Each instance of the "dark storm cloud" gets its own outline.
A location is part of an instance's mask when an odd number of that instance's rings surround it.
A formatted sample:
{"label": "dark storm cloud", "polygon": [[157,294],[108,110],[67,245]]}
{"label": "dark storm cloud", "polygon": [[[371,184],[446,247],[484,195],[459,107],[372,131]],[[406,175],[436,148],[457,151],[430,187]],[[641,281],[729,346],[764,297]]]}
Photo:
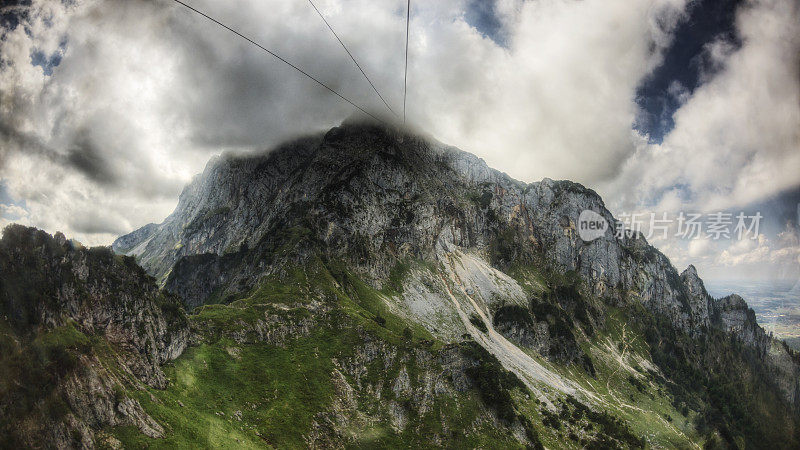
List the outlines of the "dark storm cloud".
{"label": "dark storm cloud", "polygon": [[120,235],[127,231],[124,223],[104,215],[102,211],[93,211],[88,214],[73,215],[68,225],[70,229],[83,234],[107,234]]}
{"label": "dark storm cloud", "polygon": [[[33,225],[74,234],[87,243],[98,243],[143,223],[166,217],[185,183],[201,169],[210,156],[223,150],[266,149],[287,137],[332,126],[353,113],[354,108],[263,51],[183,7],[167,1],[81,1],[65,3],[40,0],[3,10],[0,64],[0,181],[7,180],[11,195],[28,201],[29,220]],[[234,9],[223,3],[197,0],[190,3],[241,31],[301,67],[364,108],[373,111],[382,105],[317,15],[305,2],[247,2]],[[391,103],[398,104],[404,16],[369,14],[370,7],[381,13],[383,6],[365,5],[357,10],[361,16],[330,20]],[[329,5],[319,5],[330,18]]]}
{"label": "dark storm cloud", "polygon": [[85,176],[89,179],[102,185],[110,185],[115,183],[117,178],[111,165],[106,159],[103,152],[94,142],[88,130],[82,128],[74,138],[65,156],[62,158],[65,163]]}
{"label": "dark storm cloud", "polygon": [[[434,2],[412,2],[408,97],[408,120],[443,141],[480,155],[491,165],[527,182],[547,177],[572,179],[597,188],[612,203],[632,208],[666,199],[677,205],[715,200],[726,205],[751,202],[791,187],[796,135],[796,79],[784,69],[795,61],[791,27],[796,16],[792,0],[751,0],[734,25],[742,47],[707,44],[718,32],[698,37],[699,25],[680,36],[673,35],[677,25],[706,22],[687,15],[686,0],[537,0],[438,0]],[[162,220],[173,208],[182,186],[216,153],[264,150],[288,137],[332,127],[355,112],[354,108],[271,56],[172,1],[77,0],[69,3],[35,0],[9,22],[0,45],[0,119],[3,159],[0,175],[12,197],[26,200],[31,225],[74,233],[86,243],[110,242],[115,231]],[[239,0],[236,5],[212,0],[187,1],[286,58],[373,113],[386,109],[307,1]],[[392,107],[400,111],[403,100],[406,0],[324,0],[317,5]],[[651,112],[657,123],[676,122],[662,145],[648,144],[646,135],[657,127],[631,129],[639,110]],[[634,101],[644,84],[655,107]],[[687,10],[695,15],[713,4],[706,1]],[[97,216],[102,211],[96,228],[82,218]],[[681,197],[678,186],[693,194]]]}
{"label": "dark storm cloud", "polygon": [[91,180],[106,185],[113,184],[116,178],[110,165],[105,159],[101,150],[97,148],[85,130],[79,133],[65,152],[58,152],[49,146],[40,138],[32,134],[23,132],[1,120],[0,121],[0,140],[3,144],[0,148],[0,164],[7,156],[8,149],[27,152],[29,154],[37,154],[46,159],[67,169],[71,168],[76,170]]}
{"label": "dark storm cloud", "polygon": [[0,145],[0,167],[4,164],[8,151],[17,151],[21,150],[40,154],[51,159],[55,156],[51,150],[45,145],[39,137],[21,131],[12,124],[0,119],[0,141],[3,145]]}
{"label": "dark storm cloud", "polygon": [[[329,127],[354,111],[351,106],[275,58],[207,20],[181,8],[169,11],[172,28],[166,33],[182,49],[181,70],[188,78],[186,85],[172,93],[171,100],[174,106],[185,111],[190,119],[194,143],[204,147],[235,146],[268,146],[291,134],[326,123]],[[311,73],[327,85],[375,114],[381,111],[382,105],[333,38],[327,34],[324,25],[308,6],[302,3],[283,10],[302,18],[303,29],[291,28],[291,22],[267,28],[252,15],[238,15],[229,9],[209,4],[205,11]],[[366,65],[380,87],[388,85],[385,74],[375,70],[367,59]],[[366,42],[352,37],[358,30],[343,30],[343,36],[357,42]],[[356,46],[353,52],[361,58],[366,58],[365,52]],[[396,57],[395,66],[401,61]]]}

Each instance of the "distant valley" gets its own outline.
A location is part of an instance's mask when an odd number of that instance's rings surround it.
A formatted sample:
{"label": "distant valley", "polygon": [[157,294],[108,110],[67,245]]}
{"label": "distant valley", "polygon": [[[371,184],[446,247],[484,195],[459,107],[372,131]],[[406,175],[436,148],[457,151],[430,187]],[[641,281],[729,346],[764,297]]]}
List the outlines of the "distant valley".
{"label": "distant valley", "polygon": [[706,281],[706,288],[713,297],[718,298],[736,293],[747,299],[748,305],[754,310],[758,323],[768,332],[772,332],[778,339],[786,339],[790,342],[800,342],[800,284],[800,278],[796,281],[780,281],[710,280]]}

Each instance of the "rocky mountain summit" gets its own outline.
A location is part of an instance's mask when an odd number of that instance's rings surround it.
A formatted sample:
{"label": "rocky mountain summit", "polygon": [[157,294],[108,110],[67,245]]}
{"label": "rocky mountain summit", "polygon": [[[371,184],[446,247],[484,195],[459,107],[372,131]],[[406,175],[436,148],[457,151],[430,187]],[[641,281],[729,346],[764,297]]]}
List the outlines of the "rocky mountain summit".
{"label": "rocky mountain summit", "polygon": [[[700,305],[692,311],[686,289],[667,259],[640,238],[618,240],[609,229],[602,238],[588,243],[580,241],[574,225],[581,210],[594,210],[613,223],[599,195],[573,182],[547,180],[526,185],[494,170],[473,155],[418,136],[372,126],[347,125],[320,135],[294,141],[266,154],[240,157],[224,156],[213,161],[183,192],[177,209],[160,225],[150,224],[114,242],[116,251],[136,256],[148,272],[179,290],[185,284],[204,291],[185,296],[188,302],[201,305],[215,289],[235,290],[230,281],[211,276],[207,283],[181,283],[182,258],[219,268],[239,258],[225,257],[234,253],[252,253],[273,243],[275,234],[297,227],[304,227],[327,254],[347,261],[377,278],[386,276],[398,258],[435,259],[438,251],[456,248],[490,251],[491,263],[500,268],[541,259],[563,271],[573,270],[586,280],[589,294],[611,299],[630,294],[639,296],[641,302],[668,315],[685,331],[697,327],[707,320],[707,310]],[[246,285],[254,273],[265,271],[263,264],[242,277]]]}
{"label": "rocky mountain summit", "polygon": [[179,356],[188,344],[188,322],[178,299],[159,291],[154,282],[131,258],[116,255],[108,248],[87,249],[59,234],[54,237],[33,228],[12,225],[5,229],[0,244],[0,313],[2,380],[0,384],[0,420],[4,445],[23,447],[44,445],[56,449],[95,443],[95,430],[105,426],[133,425],[148,436],[161,437],[165,431],[142,408],[139,402],[122,393],[123,380],[163,389],[167,384],[160,365]]}
{"label": "rocky mountain summit", "polygon": [[[286,267],[302,267],[317,259],[327,268],[343,266],[370,288],[381,291],[380,300],[388,310],[444,342],[457,343],[467,335],[496,357],[545,403],[551,389],[593,405],[594,393],[551,371],[531,354],[544,356],[546,362],[576,366],[595,376],[593,350],[586,347],[614,314],[631,315],[647,312],[637,325],[649,338],[656,365],[686,363],[677,370],[714,370],[710,361],[726,336],[741,344],[739,357],[759,366],[796,419],[798,405],[798,368],[793,355],[765,334],[744,301],[736,296],[713,300],[692,265],[680,275],[665,256],[649,245],[641,235],[617,237],[610,228],[600,238],[587,243],[578,237],[576,222],[581,212],[588,209],[615,223],[598,194],[574,182],[548,180],[525,184],[493,169],[473,155],[409,132],[372,125],[346,124],[325,133],[297,139],[264,154],[218,157],[183,191],[177,208],[162,224],[151,224],[114,242],[114,250],[133,256],[170,291],[182,296],[188,309],[211,303],[229,303],[252,293],[266,280],[285,277]],[[665,328],[681,343],[663,344]]]}
{"label": "rocky mountain summit", "polygon": [[[43,333],[68,329],[93,343],[91,353],[112,374],[129,374],[106,384],[117,387],[116,399],[135,401],[138,420],[107,416],[90,420],[83,403],[68,400],[57,422],[63,431],[49,442],[64,443],[67,435],[86,447],[108,443],[132,446],[364,447],[641,448],[645,447],[792,448],[800,444],[800,357],[765,333],[741,297],[711,298],[693,266],[680,273],[640,235],[617,237],[610,229],[589,243],[578,236],[578,216],[588,209],[612,224],[615,220],[596,193],[573,182],[548,180],[526,184],[488,167],[480,158],[409,131],[368,124],[347,123],[323,133],[296,139],[265,153],[218,156],[184,190],[175,211],[160,224],[150,224],[116,240],[112,249],[82,249],[62,238],[19,227],[5,231],[11,242],[22,241],[26,250],[0,251],[6,326],[15,345],[33,345]],[[7,424],[12,395],[26,395],[6,386],[1,411]],[[72,369],[56,375],[56,385],[87,378]],[[34,284],[18,284],[27,272],[42,274]]]}

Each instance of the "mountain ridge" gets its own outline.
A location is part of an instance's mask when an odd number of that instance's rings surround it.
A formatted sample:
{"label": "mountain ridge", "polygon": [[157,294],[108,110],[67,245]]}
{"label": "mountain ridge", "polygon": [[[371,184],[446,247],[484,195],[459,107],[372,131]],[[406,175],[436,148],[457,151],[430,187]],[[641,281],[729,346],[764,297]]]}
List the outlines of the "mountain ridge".
{"label": "mountain ridge", "polygon": [[[574,182],[548,180],[525,184],[491,168],[479,157],[403,130],[375,125],[350,123],[318,135],[298,139],[264,155],[219,158],[186,188],[174,213],[133,248],[123,248],[117,240],[115,250],[133,254],[172,291],[182,295],[190,308],[210,302],[231,302],[256,288],[262,275],[280,273],[282,265],[302,263],[309,255],[322,254],[327,261],[342,261],[375,289],[393,283],[396,289],[388,303],[406,319],[421,324],[438,338],[453,342],[465,332],[480,342],[484,327],[492,333],[497,324],[505,333],[481,343],[531,387],[553,376],[533,361],[505,351],[508,336],[521,339],[558,362],[581,365],[590,372],[592,364],[577,342],[604,324],[607,308],[640,304],[653,314],[666,317],[668,325],[702,342],[719,330],[744,344],[774,372],[783,399],[796,407],[800,387],[796,381],[797,367],[756,322],[753,313],[739,296],[711,299],[693,265],[679,274],[666,257],[639,235],[616,237],[610,229],[598,239],[587,243],[578,238],[575,225],[580,211],[590,209],[610,223],[616,223],[597,193]],[[494,299],[504,297],[522,308],[530,306],[522,284],[504,274],[533,267],[537,275],[556,278],[566,286],[546,286],[558,292],[548,302],[557,304],[557,311],[510,325],[497,320],[498,307],[504,309],[500,319],[514,316]],[[409,260],[436,265],[434,279],[414,273],[391,279]],[[432,322],[429,317],[435,311],[418,306],[432,300],[440,311],[456,309]],[[559,331],[575,320],[574,338]],[[555,381],[549,386],[568,393],[572,390]],[[574,273],[579,281],[563,281],[563,274]],[[488,273],[499,281],[480,281]]]}
{"label": "mountain ridge", "polygon": [[139,400],[120,389],[125,380],[133,385],[164,389],[168,383],[161,366],[179,356],[189,344],[188,321],[177,299],[157,289],[154,282],[132,258],[116,255],[107,247],[86,248],[58,233],[53,237],[42,231],[18,225],[9,225],[4,230],[0,245],[0,362],[3,370],[0,385],[0,431],[3,437],[0,447],[13,448],[44,446],[52,448],[85,447],[94,443],[98,429],[110,426],[129,426],[150,437],[162,437],[166,431],[143,408]]}
{"label": "mountain ridge", "polygon": [[[617,237],[610,231],[588,243],[579,238],[576,227],[579,214],[588,208],[612,224],[614,219],[595,192],[569,180],[523,184],[491,168],[475,156],[405,130],[348,122],[329,131],[295,139],[263,155],[225,155],[214,160],[184,190],[175,211],[160,224],[151,224],[115,241],[114,251],[132,254],[149,274],[145,296],[180,300],[189,314],[179,329],[185,346],[163,358],[149,359],[145,373],[162,374],[154,384],[128,377],[107,383],[120,400],[134,399],[149,419],[143,422],[85,421],[85,409],[65,398],[75,422],[64,422],[53,442],[64,442],[71,428],[83,447],[101,446],[101,441],[136,447],[243,445],[253,447],[523,447],[532,448],[757,447],[794,448],[800,441],[800,357],[764,333],[742,297],[711,298],[693,265],[680,273],[640,235]],[[120,263],[136,274],[142,271],[132,260],[100,249],[106,263],[91,266],[91,272],[121,298],[136,299],[144,294],[118,281]],[[113,372],[128,363],[106,357],[101,349],[116,342],[88,322],[77,320],[74,330],[103,345],[87,350]],[[19,290],[1,291],[4,308],[11,312],[46,303],[52,292],[32,297]],[[26,259],[57,265],[61,253],[37,253],[39,247],[26,246],[23,259],[7,258],[11,274],[23,274]],[[101,316],[123,317],[129,329],[141,320],[127,316],[125,303],[98,303]],[[32,328],[23,324],[9,332],[13,339],[61,330],[48,324]],[[55,276],[46,285],[62,291],[69,280]],[[72,368],[56,379],[85,379]],[[59,351],[69,355],[83,350],[69,345]],[[3,390],[0,411],[10,403]],[[41,236],[40,242],[67,241]]]}
{"label": "mountain ridge", "polygon": [[[690,266],[680,275],[664,256],[641,236],[616,238],[610,230],[598,241],[583,244],[575,234],[576,207],[595,210],[610,223],[616,223],[598,194],[575,182],[546,180],[525,184],[489,167],[482,159],[453,147],[386,127],[348,124],[331,129],[328,133],[293,140],[264,155],[224,156],[209,162],[205,170],[183,192],[178,207],[161,225],[150,224],[116,240],[112,246],[116,251],[137,256],[146,269],[163,282],[168,282],[165,260],[174,266],[182,256],[201,256],[222,262],[212,255],[222,256],[241,250],[242,243],[249,249],[255,247],[275,218],[253,217],[259,208],[280,210],[279,200],[292,205],[306,201],[312,194],[333,188],[330,180],[314,180],[308,188],[298,187],[290,172],[308,170],[307,164],[320,164],[315,158],[330,162],[330,150],[336,151],[337,141],[344,140],[343,149],[373,146],[371,150],[392,157],[402,152],[412,154],[411,165],[432,164],[454,171],[466,187],[481,191],[471,193],[476,215],[491,215],[497,196],[503,196],[498,209],[507,217],[506,221],[522,220],[529,231],[535,227],[542,230],[558,221],[556,230],[568,235],[568,242],[551,235],[544,238],[555,241],[552,246],[542,245],[565,270],[576,269],[597,285],[589,287],[593,294],[603,295],[605,290],[625,291],[629,286],[617,289],[618,283],[635,284],[615,273],[624,253],[639,257],[646,263],[654,261],[660,273],[653,291],[673,295],[671,301],[663,306],[671,309],[679,326],[688,331],[690,320],[696,328],[708,324],[708,295],[694,267]],[[425,236],[427,247],[447,246],[449,241],[461,239],[464,247],[490,245],[478,226],[478,232],[468,229],[459,236],[449,236],[446,224],[437,223],[437,236]],[[580,203],[548,215],[549,224],[535,224],[536,216],[524,210],[559,201],[576,202]],[[394,190],[398,192],[410,181],[385,178],[397,175],[393,172],[387,175],[380,173],[369,179],[379,188],[367,192]],[[405,231],[404,223],[380,223],[382,228],[373,234],[401,248],[403,241],[385,237],[389,233]],[[221,198],[210,191],[226,188],[225,183],[234,183],[239,175],[251,191],[252,200],[238,198],[245,195],[243,186],[231,186],[227,198]],[[227,216],[238,212],[251,215],[231,225]],[[302,192],[301,197],[265,198],[294,190]],[[403,199],[395,194],[392,205],[402,207],[410,200],[405,192]],[[602,243],[616,245],[615,253],[594,250]],[[422,192],[430,203],[435,189],[448,190],[434,183],[433,188]],[[335,156],[364,163],[356,153]],[[587,256],[601,260],[584,265],[580,258]],[[337,167],[341,171],[349,171],[354,164],[348,162]],[[508,191],[514,188],[519,190],[515,198],[508,201]],[[142,245],[157,247],[156,257]],[[613,271],[610,275],[593,276],[596,271]],[[524,196],[532,192],[538,197],[533,202]],[[151,239],[167,240],[165,245],[151,243]],[[266,176],[258,173],[261,166],[268,169]],[[324,229],[325,234],[335,234],[337,229]],[[445,177],[438,170],[430,178]],[[340,221],[332,220],[327,225],[337,227]],[[646,296],[654,294],[645,289],[638,293]],[[330,218],[328,210],[317,215]],[[357,142],[365,136],[373,142]],[[446,209],[438,205],[424,205],[436,209]],[[412,223],[411,227],[421,227],[422,223]],[[283,176],[274,175],[279,167]],[[392,195],[384,195],[378,200],[385,200]],[[495,192],[486,191],[487,183]],[[335,179],[338,184],[350,180]],[[465,205],[453,204],[445,206],[460,207]],[[363,179],[368,174],[356,174]],[[384,164],[384,158],[375,165]],[[594,251],[582,253],[587,248]]]}

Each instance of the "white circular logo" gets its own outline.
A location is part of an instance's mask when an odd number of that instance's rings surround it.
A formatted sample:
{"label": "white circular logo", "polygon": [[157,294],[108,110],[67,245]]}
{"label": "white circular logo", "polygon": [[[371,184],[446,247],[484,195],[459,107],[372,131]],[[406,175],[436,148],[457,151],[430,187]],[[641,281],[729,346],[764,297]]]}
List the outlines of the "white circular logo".
{"label": "white circular logo", "polygon": [[604,235],[609,226],[608,223],[602,215],[590,210],[583,210],[580,214],[578,220],[578,233],[581,239],[586,242],[590,242]]}

